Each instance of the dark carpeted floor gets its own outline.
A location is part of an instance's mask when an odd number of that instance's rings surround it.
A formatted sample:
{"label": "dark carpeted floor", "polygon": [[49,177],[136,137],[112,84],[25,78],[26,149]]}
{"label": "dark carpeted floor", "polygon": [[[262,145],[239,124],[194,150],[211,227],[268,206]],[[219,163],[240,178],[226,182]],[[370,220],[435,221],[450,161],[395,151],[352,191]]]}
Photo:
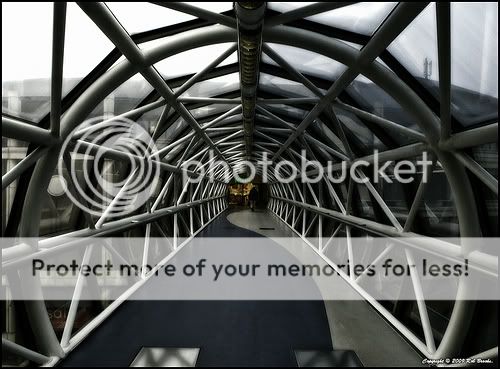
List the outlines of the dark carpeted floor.
{"label": "dark carpeted floor", "polygon": [[[129,366],[142,347],[200,347],[200,352],[196,366],[297,366],[293,350],[298,349],[331,350],[332,346],[326,312],[322,301],[129,301],[122,304],[115,312],[59,364],[63,366]],[[229,223],[224,213],[199,234],[203,237],[262,237],[257,234]],[[311,288],[317,287],[312,283]]]}

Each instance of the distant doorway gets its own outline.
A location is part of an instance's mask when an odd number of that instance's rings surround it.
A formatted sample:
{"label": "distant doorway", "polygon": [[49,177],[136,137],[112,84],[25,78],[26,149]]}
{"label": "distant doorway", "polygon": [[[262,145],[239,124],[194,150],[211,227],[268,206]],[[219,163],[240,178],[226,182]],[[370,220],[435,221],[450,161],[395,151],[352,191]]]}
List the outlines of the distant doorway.
{"label": "distant doorway", "polygon": [[230,206],[235,207],[245,207],[250,209],[250,193],[253,187],[257,192],[255,203],[255,209],[265,209],[267,205],[268,199],[268,190],[266,184],[258,183],[234,183],[229,185],[228,201]]}

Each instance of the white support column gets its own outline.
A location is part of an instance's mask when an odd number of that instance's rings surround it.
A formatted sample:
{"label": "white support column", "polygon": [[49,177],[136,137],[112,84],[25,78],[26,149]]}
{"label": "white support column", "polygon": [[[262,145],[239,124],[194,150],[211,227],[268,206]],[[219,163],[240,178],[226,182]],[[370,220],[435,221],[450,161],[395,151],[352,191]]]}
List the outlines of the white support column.
{"label": "white support column", "polygon": [[145,279],[147,271],[149,248],[150,242],[151,226],[151,222],[146,225],[145,237],[144,244],[142,261],[141,276],[142,279]]}
{"label": "white support column", "polygon": [[[74,324],[81,295],[85,282],[85,276],[80,269],[75,287],[68,312],[61,340],[61,346],[66,347],[69,343],[73,329]],[[82,265],[88,265],[93,249],[93,244],[90,244],[85,250],[82,260]]]}

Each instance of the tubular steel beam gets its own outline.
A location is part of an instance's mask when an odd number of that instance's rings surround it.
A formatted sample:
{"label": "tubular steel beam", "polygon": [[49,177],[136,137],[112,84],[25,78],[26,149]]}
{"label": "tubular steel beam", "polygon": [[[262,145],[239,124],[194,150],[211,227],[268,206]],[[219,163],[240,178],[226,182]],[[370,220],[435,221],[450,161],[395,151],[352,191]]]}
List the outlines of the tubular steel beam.
{"label": "tubular steel beam", "polygon": [[47,148],[38,147],[17,164],[8,172],[2,176],[2,191],[10,184],[14,181],[27,169],[31,166],[41,157],[47,152]]}
{"label": "tubular steel beam", "polygon": [[488,125],[471,129],[466,131],[454,134],[446,140],[440,142],[439,148],[443,150],[454,150],[474,147],[485,144],[498,142],[498,123]]}
{"label": "tubular steel beam", "polygon": [[[300,201],[296,201],[281,197],[271,196],[276,200],[296,206],[309,212],[336,220],[346,225],[360,229],[375,234],[396,239],[400,242],[414,248],[426,251],[434,255],[451,258],[460,261],[463,257],[460,246],[441,240],[430,237],[426,237],[412,232],[402,232],[395,227],[379,223],[366,219],[310,204]],[[469,255],[472,267],[490,275],[498,275],[498,260],[495,256],[476,251]]]}
{"label": "tubular steel beam", "polygon": [[370,40],[360,52],[355,61],[356,68],[349,66],[340,76],[328,90],[324,96],[307,115],[297,128],[297,129],[287,140],[272,159],[274,161],[292,144],[334,99],[357,77],[360,72],[359,67],[371,64],[381,52],[385,50],[389,45],[425,7],[428,3],[419,3],[418,5],[406,3],[399,3],[395,9],[375,33]]}
{"label": "tubular steel beam", "polygon": [[393,133],[410,137],[422,142],[426,142],[426,138],[425,135],[412,129],[373,114],[362,110],[341,102],[337,100],[334,104],[334,106],[353,113],[360,118],[371,122],[376,124],[385,129]]}
{"label": "tubular steel beam", "polygon": [[234,43],[222,54],[205,67],[205,68],[198,72],[190,78],[180,87],[175,91],[175,96],[180,96],[192,86],[201,79],[214,68],[231,55],[237,50],[237,45],[238,44]]}
{"label": "tubular steel beam", "polygon": [[[358,51],[333,39],[304,30],[281,26],[264,29],[266,41],[286,44],[317,52],[335,59],[360,71],[392,96],[406,110],[413,115],[432,145],[439,137],[439,122],[425,103],[405,84],[379,63],[365,64],[358,64]],[[73,126],[84,119],[92,110],[95,105],[122,83],[145,66],[132,60],[120,63],[97,80],[67,111],[61,122],[62,137],[70,131]],[[449,153],[438,152],[438,157],[447,175],[456,203],[461,235],[465,237],[479,237],[481,233],[477,218],[477,212],[471,187],[462,164]],[[151,50],[144,53],[144,64],[151,65],[164,58],[185,50],[214,43],[234,41],[234,30],[219,26],[212,26],[199,30],[189,31],[182,35],[176,35]],[[36,236],[39,228],[41,206],[37,203],[41,195],[46,189],[56,162],[58,150],[50,150],[49,154],[38,162],[30,184],[24,208],[24,215],[19,232],[23,237]],[[460,346],[469,324],[473,306],[466,301],[457,301],[445,335],[435,355],[446,357],[453,356]],[[43,314],[40,306],[32,308],[30,315],[36,318]],[[465,254],[474,251],[465,243],[458,252]],[[386,28],[387,20],[379,30]],[[38,328],[43,330],[40,324],[34,324]],[[350,80],[344,77],[343,84]],[[378,31],[371,40],[376,39]]]}
{"label": "tubular steel beam", "polygon": [[451,25],[450,2],[436,2],[437,39],[438,49],[439,72],[440,110],[441,132],[441,139],[445,139],[448,138],[451,132]]}
{"label": "tubular steel beam", "polygon": [[262,50],[262,34],[263,24],[266,7],[266,2],[235,2],[234,6],[237,19],[238,29],[238,53],[240,80],[241,100],[243,115],[243,122],[247,159],[250,159],[252,152],[257,88],[259,81],[259,67]]}
{"label": "tubular steel beam", "polygon": [[144,77],[180,115],[192,128],[216,153],[223,160],[225,159],[205,132],[201,128],[199,124],[186,107],[178,101],[173,92],[155,68],[147,63],[143,54],[139,48],[111,12],[104,4],[79,2],[78,5],[107,36],[125,56],[128,60],[140,68],[140,72]]}
{"label": "tubular steel beam", "polygon": [[73,134],[73,138],[79,138],[84,135],[84,133],[90,130],[94,130],[102,128],[103,129],[109,127],[112,122],[125,118],[132,117],[136,115],[141,115],[162,106],[164,106],[168,103],[163,99],[147,104],[141,107],[137,108],[116,116],[110,118],[103,121],[99,123],[93,124],[91,126],[82,128],[78,130]]}
{"label": "tubular steel beam", "polygon": [[17,267],[21,264],[29,261],[34,257],[56,253],[69,248],[87,245],[89,237],[101,237],[128,230],[142,224],[145,225],[158,220],[163,217],[183,211],[195,206],[203,205],[210,202],[226,196],[217,196],[181,204],[159,209],[153,212],[147,212],[124,219],[104,223],[101,228],[89,228],[71,232],[63,235],[45,239],[39,242],[39,250],[35,251],[22,243],[2,250],[2,268],[8,268]]}
{"label": "tubular steel beam", "polygon": [[54,2],[53,24],[52,47],[52,62],[51,91],[50,131],[55,137],[59,137],[60,129],[61,101],[62,95],[63,72],[64,50],[66,16],[66,2]]}
{"label": "tubular steel beam", "polygon": [[54,144],[58,142],[58,139],[52,135],[50,131],[38,127],[15,119],[10,117],[2,116],[2,136],[19,140],[29,142],[43,146],[49,146]]}
{"label": "tubular steel beam", "polygon": [[41,365],[45,364],[50,361],[50,358],[46,356],[31,350],[4,338],[2,338],[2,349],[17,355]]}
{"label": "tubular steel beam", "polygon": [[177,2],[152,2],[155,4],[194,16],[203,19],[229,27],[236,28],[237,24],[235,19],[226,15],[221,14],[213,12],[191,5],[187,3]]}

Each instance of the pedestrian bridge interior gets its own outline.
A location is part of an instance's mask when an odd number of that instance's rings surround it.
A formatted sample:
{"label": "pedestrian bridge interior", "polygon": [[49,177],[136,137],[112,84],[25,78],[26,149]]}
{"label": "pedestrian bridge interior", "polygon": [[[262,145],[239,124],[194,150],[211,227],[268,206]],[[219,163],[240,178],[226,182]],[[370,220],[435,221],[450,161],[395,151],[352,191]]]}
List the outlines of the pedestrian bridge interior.
{"label": "pedestrian bridge interior", "polygon": [[[363,299],[340,301],[143,301],[79,299],[86,286],[75,281],[73,298],[66,301],[44,299],[45,282],[23,285],[26,260],[37,255],[57,255],[70,249],[65,236],[84,239],[103,237],[144,238],[144,250],[102,248],[102,254],[123,262],[158,265],[193,246],[188,242],[205,237],[255,237],[282,252],[284,259],[300,260],[316,254],[334,268],[339,254],[355,259],[351,249],[338,250],[339,241],[357,237],[422,238],[421,251],[445,257],[474,255],[479,267],[498,278],[498,249],[472,249],[467,242],[455,244],[441,240],[448,237],[498,238],[498,3],[400,2],[370,3],[324,2],[313,3],[255,2],[185,3],[170,2],[148,3],[2,3],[2,237],[6,239],[40,237],[36,245],[2,243],[2,366],[106,366],[159,365],[168,359],[182,366],[398,366],[421,366],[424,359],[480,358],[498,361],[498,301],[472,301],[459,298],[460,292],[472,288],[465,279],[457,288],[457,300],[424,300],[419,293],[418,277],[406,288],[415,290],[415,300],[378,300],[365,291],[353,271],[343,275],[343,284]],[[112,214],[114,201],[99,213],[91,189],[101,177],[127,186],[144,157],[104,146],[107,130],[121,120],[133,121],[151,136],[158,153],[153,161],[159,173],[144,204],[123,216]],[[376,149],[382,162],[417,161],[430,152],[430,178],[409,183],[356,183],[349,178],[334,184],[325,177],[316,183],[282,182],[279,177],[288,173],[286,168],[275,169],[280,159],[299,164],[302,159],[351,168],[361,159],[373,163]],[[40,298],[26,301],[11,299],[6,285],[18,281],[26,293]],[[142,273],[122,296],[148,289],[149,273]],[[216,159],[219,163],[197,183],[183,183],[183,175],[194,176]],[[148,243],[153,236],[165,238],[172,248],[154,253]],[[242,183],[247,161],[257,164],[253,184]],[[373,263],[392,251],[371,249],[363,258]],[[304,249],[296,250],[277,240],[284,237],[301,239]],[[70,195],[82,187],[76,181],[89,172],[83,198]],[[250,187],[258,189],[255,212],[247,206]],[[311,289],[321,296],[328,287],[311,282]],[[357,174],[370,177],[374,171],[364,167]],[[198,159],[200,166],[183,167],[183,163]],[[89,258],[93,249],[86,248],[81,256]],[[222,162],[233,172],[225,177]],[[273,163],[264,170],[263,157]],[[405,252],[410,263],[410,246]]]}

